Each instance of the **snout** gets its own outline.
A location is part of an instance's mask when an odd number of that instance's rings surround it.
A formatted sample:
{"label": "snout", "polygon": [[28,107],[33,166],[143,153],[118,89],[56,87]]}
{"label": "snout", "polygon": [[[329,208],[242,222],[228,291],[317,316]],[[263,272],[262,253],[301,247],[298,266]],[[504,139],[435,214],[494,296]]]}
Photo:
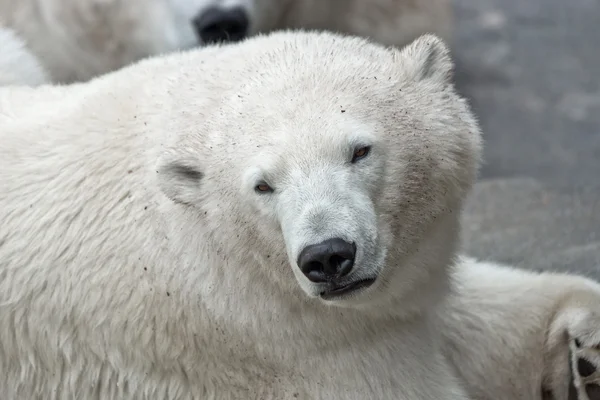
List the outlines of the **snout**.
{"label": "snout", "polygon": [[352,293],[370,286],[375,282],[375,278],[359,279],[352,279],[348,276],[353,269],[356,255],[356,247],[355,243],[350,243],[340,238],[333,238],[317,244],[310,245],[304,248],[300,254],[297,262],[300,269],[305,276],[313,283],[320,284],[322,289],[319,294],[322,299],[331,300]]}
{"label": "snout", "polygon": [[224,8],[220,7],[213,7],[207,9],[199,15],[192,21],[197,35],[203,42],[207,44],[219,42],[236,42],[242,40],[248,35],[249,25],[249,17],[247,11],[241,7]]}
{"label": "snout", "polygon": [[348,274],[352,269],[354,264],[356,252],[356,245],[353,243],[349,243],[339,238],[333,238],[320,243],[307,246],[303,249],[298,258],[298,265],[303,274],[312,282],[318,283],[338,280]]}

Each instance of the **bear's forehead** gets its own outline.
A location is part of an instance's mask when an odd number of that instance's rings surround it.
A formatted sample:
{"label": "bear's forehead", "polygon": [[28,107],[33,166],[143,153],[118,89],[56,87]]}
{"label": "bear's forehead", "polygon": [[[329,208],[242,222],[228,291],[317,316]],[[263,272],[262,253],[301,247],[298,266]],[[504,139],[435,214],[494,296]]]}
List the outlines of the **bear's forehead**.
{"label": "bear's forehead", "polygon": [[318,107],[281,107],[263,108],[264,113],[253,113],[247,116],[249,123],[241,123],[232,119],[228,121],[231,131],[227,130],[230,137],[238,143],[243,143],[255,147],[257,151],[271,150],[279,153],[318,152],[336,151],[359,145],[370,145],[377,141],[383,135],[385,128],[381,120],[372,113],[366,112],[357,105],[353,107],[348,102],[345,106],[333,101]]}
{"label": "bear's forehead", "polygon": [[234,132],[240,129],[254,138],[259,139],[265,135],[270,138],[274,136],[281,140],[313,140],[315,136],[324,138],[329,137],[336,140],[363,132],[367,133],[386,123],[388,118],[381,113],[388,113],[384,106],[396,102],[395,98],[387,85],[380,87],[364,84],[356,88],[344,83],[339,84],[328,82],[321,85],[307,86],[289,81],[281,87],[267,81],[255,87],[244,87],[234,91],[224,101],[220,99],[218,116],[224,127],[231,128]]}
{"label": "bear's forehead", "polygon": [[[368,98],[360,93],[349,93],[342,91],[331,94],[316,95],[308,100],[305,95],[291,96],[269,96],[269,91],[265,91],[265,96],[259,96],[255,99],[239,98],[235,93],[231,104],[221,103],[222,110],[212,122],[207,134],[216,142],[228,149],[237,149],[230,154],[238,155],[238,149],[243,148],[247,158],[270,158],[276,160],[295,160],[299,162],[316,156],[327,159],[343,154],[354,146],[363,145],[373,145],[394,148],[398,156],[402,156],[408,150],[404,143],[418,141],[440,129],[444,129],[443,116],[420,109],[419,104],[428,102],[429,110],[438,109],[431,106],[432,100],[425,92],[408,101],[403,97],[381,94],[380,98]],[[377,82],[370,85],[377,86]]]}

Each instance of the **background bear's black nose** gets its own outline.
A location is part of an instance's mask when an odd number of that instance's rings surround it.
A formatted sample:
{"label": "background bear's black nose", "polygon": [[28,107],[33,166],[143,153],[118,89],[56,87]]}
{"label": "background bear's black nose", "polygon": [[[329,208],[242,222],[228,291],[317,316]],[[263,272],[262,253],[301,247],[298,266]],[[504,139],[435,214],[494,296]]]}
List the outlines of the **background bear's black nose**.
{"label": "background bear's black nose", "polygon": [[333,238],[320,243],[308,246],[302,250],[298,258],[298,265],[305,276],[312,282],[324,282],[340,278],[348,274],[351,270],[354,263],[356,251],[356,247],[354,243],[349,243],[339,238]]}
{"label": "background bear's black nose", "polygon": [[214,7],[208,9],[199,15],[192,21],[197,34],[203,43],[208,44],[218,42],[236,42],[246,37],[248,33],[249,23],[249,19],[246,11],[242,7],[226,8],[218,8]]}

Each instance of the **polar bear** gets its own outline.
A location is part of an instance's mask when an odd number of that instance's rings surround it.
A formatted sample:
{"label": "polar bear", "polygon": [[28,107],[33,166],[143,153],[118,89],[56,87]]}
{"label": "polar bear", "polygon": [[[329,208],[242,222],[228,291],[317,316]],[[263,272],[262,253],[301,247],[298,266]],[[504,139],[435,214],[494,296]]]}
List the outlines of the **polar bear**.
{"label": "polar bear", "polygon": [[0,86],[16,85],[23,85],[36,86],[47,82],[49,77],[37,58],[30,52],[26,45],[13,31],[0,26],[0,45],[1,49],[0,56]]}
{"label": "polar bear", "polygon": [[447,38],[450,32],[451,14],[449,0],[129,0],[0,0],[0,20],[26,40],[31,50],[42,62],[54,82],[65,83],[88,80],[146,57],[190,48],[218,41],[238,41],[250,35],[291,27],[296,28],[325,29],[370,37],[385,44],[402,46],[424,33],[434,33]]}
{"label": "polar bear", "polygon": [[384,47],[364,39],[325,32],[283,31],[230,44],[151,58],[80,85],[0,88],[0,383],[0,391],[8,399],[362,399],[457,400],[571,399],[598,400],[600,353],[600,285],[583,277],[533,273],[476,261],[458,254],[461,206],[476,177],[481,151],[480,129],[467,104],[456,92],[452,81],[452,64],[447,47],[435,36],[425,35],[403,49]]}

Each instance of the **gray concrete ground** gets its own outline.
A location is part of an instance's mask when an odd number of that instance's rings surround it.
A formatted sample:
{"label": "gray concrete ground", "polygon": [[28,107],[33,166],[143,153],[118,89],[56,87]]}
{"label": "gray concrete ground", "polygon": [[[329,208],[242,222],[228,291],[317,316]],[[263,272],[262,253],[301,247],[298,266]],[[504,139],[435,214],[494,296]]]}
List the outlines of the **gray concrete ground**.
{"label": "gray concrete ground", "polygon": [[577,271],[600,279],[600,0],[454,0],[456,13],[454,52],[457,64],[457,81],[460,91],[469,99],[482,124],[486,147],[486,160],[480,180],[467,207],[464,226],[466,251],[476,256],[514,263],[527,268]]}

